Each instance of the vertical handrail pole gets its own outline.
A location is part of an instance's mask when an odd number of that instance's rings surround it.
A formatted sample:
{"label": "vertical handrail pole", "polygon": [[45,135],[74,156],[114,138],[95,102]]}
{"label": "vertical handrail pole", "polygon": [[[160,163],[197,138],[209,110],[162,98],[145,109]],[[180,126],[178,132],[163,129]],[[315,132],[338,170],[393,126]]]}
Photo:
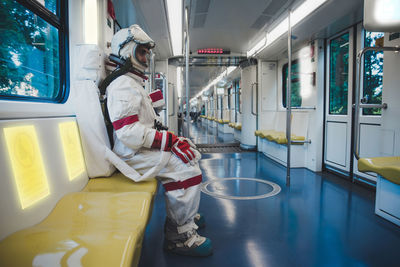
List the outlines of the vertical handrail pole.
{"label": "vertical handrail pole", "polygon": [[150,76],[151,74],[150,83],[150,92],[154,91],[155,89],[155,54],[152,49],[151,51],[150,49]]}
{"label": "vertical handrail pole", "polygon": [[287,149],[287,169],[286,182],[286,186],[290,186],[290,181],[291,159],[291,77],[292,55],[292,41],[291,16],[291,11],[289,8],[288,15],[288,61],[289,59],[288,66],[288,77],[286,95],[286,127]]}
{"label": "vertical handrail pole", "polygon": [[189,53],[190,55],[189,46],[189,20],[188,15],[189,17],[188,10],[188,6],[186,6],[185,9],[185,26],[186,30],[185,47],[185,59],[186,79],[186,83],[185,81],[186,89],[186,126],[187,133],[186,131],[185,137],[189,138],[190,132],[190,113],[189,92]]}

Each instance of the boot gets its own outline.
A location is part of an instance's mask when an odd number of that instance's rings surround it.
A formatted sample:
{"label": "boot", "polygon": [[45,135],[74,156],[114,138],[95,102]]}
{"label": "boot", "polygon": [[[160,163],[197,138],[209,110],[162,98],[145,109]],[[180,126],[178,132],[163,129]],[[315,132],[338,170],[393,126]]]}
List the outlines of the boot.
{"label": "boot", "polygon": [[213,252],[211,240],[205,237],[200,236],[196,231],[198,227],[194,222],[190,222],[184,225],[180,226],[174,223],[171,219],[167,218],[165,224],[164,229],[165,233],[164,248],[165,251],[174,253],[182,255],[202,257],[210,256]]}
{"label": "boot", "polygon": [[194,217],[194,222],[198,227],[200,229],[204,228],[206,224],[204,216],[202,213],[196,213],[196,215]]}

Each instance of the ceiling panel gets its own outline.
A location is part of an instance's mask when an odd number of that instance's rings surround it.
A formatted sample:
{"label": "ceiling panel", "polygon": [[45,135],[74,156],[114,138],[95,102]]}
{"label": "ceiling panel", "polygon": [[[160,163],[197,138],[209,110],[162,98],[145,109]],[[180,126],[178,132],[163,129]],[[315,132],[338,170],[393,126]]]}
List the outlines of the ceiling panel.
{"label": "ceiling panel", "polygon": [[[214,47],[229,49],[233,54],[244,55],[261,37],[273,21],[281,17],[288,7],[296,5],[304,0],[185,0],[192,3],[190,18],[190,49],[195,54],[196,50],[201,48]],[[125,27],[134,22],[140,24],[156,42],[156,60],[162,60],[172,56],[170,44],[164,0],[113,0],[116,6],[117,18],[121,17],[127,25],[121,25]],[[362,0],[330,0],[322,9],[295,28],[293,33],[297,36],[294,45],[319,37],[326,37],[333,33],[362,19]],[[192,97],[222,71],[221,67],[192,67],[190,72],[191,94]],[[284,56],[287,44],[285,36],[260,54],[261,58],[274,60]]]}

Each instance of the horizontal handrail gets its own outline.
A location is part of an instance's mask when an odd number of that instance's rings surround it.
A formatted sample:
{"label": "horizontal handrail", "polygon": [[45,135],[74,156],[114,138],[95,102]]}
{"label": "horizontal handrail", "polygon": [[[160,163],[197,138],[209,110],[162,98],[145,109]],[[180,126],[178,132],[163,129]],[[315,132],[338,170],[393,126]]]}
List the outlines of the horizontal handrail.
{"label": "horizontal handrail", "polygon": [[291,107],[292,111],[293,109],[298,110],[316,110],[316,109],[315,105],[314,107]]}
{"label": "horizontal handrail", "polygon": [[367,109],[368,108],[378,108],[387,109],[388,106],[387,103],[382,103],[384,104],[359,104],[359,108]]}
{"label": "horizontal handrail", "polygon": [[311,140],[296,141],[292,140],[291,143],[294,144],[305,144],[306,143],[311,144]]}

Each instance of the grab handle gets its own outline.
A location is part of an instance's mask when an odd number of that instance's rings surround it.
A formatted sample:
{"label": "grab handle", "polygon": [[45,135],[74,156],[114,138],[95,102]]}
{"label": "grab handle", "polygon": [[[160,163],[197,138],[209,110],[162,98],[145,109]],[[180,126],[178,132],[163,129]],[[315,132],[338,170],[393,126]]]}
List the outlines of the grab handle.
{"label": "grab handle", "polygon": [[[254,112],[254,86],[258,84],[256,81],[255,83],[251,84],[251,112],[254,116],[258,116],[257,112],[258,111]],[[258,109],[258,87],[256,87],[256,103]]]}

